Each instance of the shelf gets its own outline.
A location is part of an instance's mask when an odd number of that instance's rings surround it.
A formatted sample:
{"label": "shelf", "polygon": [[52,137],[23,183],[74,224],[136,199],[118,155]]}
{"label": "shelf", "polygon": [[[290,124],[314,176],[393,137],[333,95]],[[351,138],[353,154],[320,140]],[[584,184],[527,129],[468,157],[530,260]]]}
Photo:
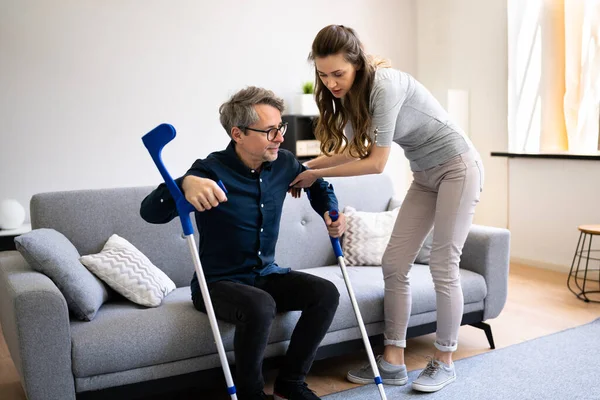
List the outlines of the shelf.
{"label": "shelf", "polygon": [[10,229],[6,230],[4,229],[0,229],[0,237],[9,236],[17,236],[24,233],[31,231],[31,224],[24,224],[20,227],[15,229]]}
{"label": "shelf", "polygon": [[15,229],[3,229],[5,230],[0,229],[0,251],[4,251],[17,250],[14,242],[14,238],[20,235],[31,231],[31,224],[24,224],[20,227]]}
{"label": "shelf", "polygon": [[600,160],[600,152],[593,153],[587,154],[581,154],[565,152],[557,152],[553,153],[547,152],[532,153],[516,152],[491,152],[491,156],[497,157],[518,158],[548,159],[557,159],[580,160]]}

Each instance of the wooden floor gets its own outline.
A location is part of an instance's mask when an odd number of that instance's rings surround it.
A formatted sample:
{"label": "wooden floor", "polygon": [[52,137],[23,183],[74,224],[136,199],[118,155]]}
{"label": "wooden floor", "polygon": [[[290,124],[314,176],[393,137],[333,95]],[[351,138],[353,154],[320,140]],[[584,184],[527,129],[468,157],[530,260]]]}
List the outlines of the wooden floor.
{"label": "wooden floor", "polygon": [[[583,324],[600,317],[600,304],[586,303],[575,298],[566,287],[566,274],[513,264],[509,276],[509,290],[507,303],[499,318],[488,321],[492,327],[497,349]],[[348,369],[365,364],[365,354],[357,354],[320,361],[315,363],[307,380],[310,386],[319,396],[351,388],[357,386],[346,381],[345,376]],[[26,399],[4,340],[0,334],[0,399],[9,400],[22,400]],[[481,330],[464,325],[460,330],[458,350],[455,354],[455,360],[490,351],[485,335]],[[409,370],[419,369],[425,367],[427,355],[432,355],[434,334],[408,340],[406,354],[406,362]],[[220,400],[229,398],[223,389],[190,398],[202,398]],[[266,392],[271,394],[275,372],[267,374],[267,383]]]}

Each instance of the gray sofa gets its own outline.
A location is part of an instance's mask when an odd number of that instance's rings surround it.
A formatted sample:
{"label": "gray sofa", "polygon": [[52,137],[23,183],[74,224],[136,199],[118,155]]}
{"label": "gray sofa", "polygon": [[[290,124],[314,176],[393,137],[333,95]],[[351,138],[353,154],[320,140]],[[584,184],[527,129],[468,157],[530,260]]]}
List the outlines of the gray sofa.
{"label": "gray sofa", "polygon": [[[33,228],[52,228],[64,234],[82,255],[99,252],[110,235],[116,233],[130,241],[175,282],[178,288],[168,295],[159,308],[144,308],[119,297],[105,303],[91,322],[79,321],[69,314],[65,298],[52,280],[31,268],[18,251],[0,252],[0,320],[5,339],[29,400],[62,400],[103,397],[126,393],[125,397],[132,398],[158,382],[172,381],[169,386],[201,382],[201,377],[220,377],[219,362],[207,317],[194,309],[190,297],[189,283],[193,272],[193,264],[177,218],[167,225],[150,225],[139,217],[140,202],[153,188],[141,187],[45,193],[34,195],[31,201],[31,220]],[[306,198],[296,199],[289,197],[285,202],[276,259],[280,265],[302,270],[332,280],[341,292],[339,309],[318,353],[318,359],[361,349],[360,335],[346,290],[321,218],[311,209]],[[502,229],[473,225],[466,243],[461,263],[461,273],[465,304],[463,322],[485,329],[492,348],[491,331],[484,321],[498,316],[506,302],[509,260],[509,231]],[[367,328],[375,344],[380,343],[383,326],[383,281],[380,267],[349,267],[349,273]],[[348,204],[361,211],[385,211],[393,194],[388,176],[375,175],[349,179],[331,179],[342,208]],[[412,275],[413,300],[409,337],[435,331],[435,293],[427,266],[415,265]],[[284,354],[299,313],[286,313],[278,316],[273,326],[266,362]],[[234,326],[221,322],[220,329],[231,363]]]}

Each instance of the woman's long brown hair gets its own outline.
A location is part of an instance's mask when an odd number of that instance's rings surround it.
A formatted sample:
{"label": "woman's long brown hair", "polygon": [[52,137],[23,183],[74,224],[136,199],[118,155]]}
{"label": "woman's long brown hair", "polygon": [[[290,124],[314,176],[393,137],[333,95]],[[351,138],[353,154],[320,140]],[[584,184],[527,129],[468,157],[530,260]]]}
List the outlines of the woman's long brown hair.
{"label": "woman's long brown hair", "polygon": [[[308,59],[314,62],[315,58],[319,58],[342,53],[346,61],[354,65],[356,72],[354,83],[346,95],[343,104],[341,99],[336,98],[324,84],[319,77],[315,66],[316,81],[315,97],[320,113],[315,130],[315,136],[319,140],[322,153],[329,155],[348,151],[351,156],[357,158],[363,158],[367,156],[373,142],[368,132],[371,122],[371,114],[369,110],[370,96],[376,68],[380,66],[390,66],[386,61],[371,59],[365,52],[357,35],[353,29],[342,25],[329,25],[321,30],[314,39]],[[352,125],[354,136],[349,144],[342,131],[349,121]]]}

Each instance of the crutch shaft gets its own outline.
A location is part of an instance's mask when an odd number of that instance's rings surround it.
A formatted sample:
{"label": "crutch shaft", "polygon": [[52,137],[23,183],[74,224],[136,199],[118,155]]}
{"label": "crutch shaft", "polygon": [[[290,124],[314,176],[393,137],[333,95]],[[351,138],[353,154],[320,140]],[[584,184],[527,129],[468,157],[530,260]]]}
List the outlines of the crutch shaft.
{"label": "crutch shaft", "polygon": [[[364,324],[347,271],[340,243],[338,238],[330,237],[334,252],[337,258],[351,302],[361,334],[370,364],[374,374],[374,381],[378,388],[382,400],[387,400],[387,399],[377,365]],[[331,210],[329,213],[330,218],[335,222],[339,218],[339,214],[337,210]]]}
{"label": "crutch shaft", "polygon": [[201,292],[213,335],[216,345],[228,390],[232,400],[237,400],[236,391],[223,344],[219,329],[217,320],[212,303],[203,271],[200,262],[199,257],[196,251],[196,246],[193,233],[192,235],[185,235],[191,252],[193,254],[194,264]]}
{"label": "crutch shaft", "polygon": [[[230,396],[232,400],[237,400],[236,389],[234,385],[226,355],[218,327],[218,325],[197,251],[195,246],[194,231],[190,215],[195,209],[185,198],[177,185],[170,175],[162,162],[161,153],[165,145],[175,138],[176,134],[174,127],[168,124],[161,124],[142,137],[142,141],[148,150],[166,185],[174,200],[182,226],[183,231],[189,246],[202,295],[213,334]],[[226,188],[220,180],[218,184],[226,193]]]}
{"label": "crutch shaft", "polygon": [[341,269],[342,273],[353,308],[355,312],[356,319],[359,327],[367,355],[374,374],[374,380],[379,389],[382,400],[387,400],[383,387],[376,361],[361,314],[347,271],[344,258],[341,255],[338,259],[338,263]]}

